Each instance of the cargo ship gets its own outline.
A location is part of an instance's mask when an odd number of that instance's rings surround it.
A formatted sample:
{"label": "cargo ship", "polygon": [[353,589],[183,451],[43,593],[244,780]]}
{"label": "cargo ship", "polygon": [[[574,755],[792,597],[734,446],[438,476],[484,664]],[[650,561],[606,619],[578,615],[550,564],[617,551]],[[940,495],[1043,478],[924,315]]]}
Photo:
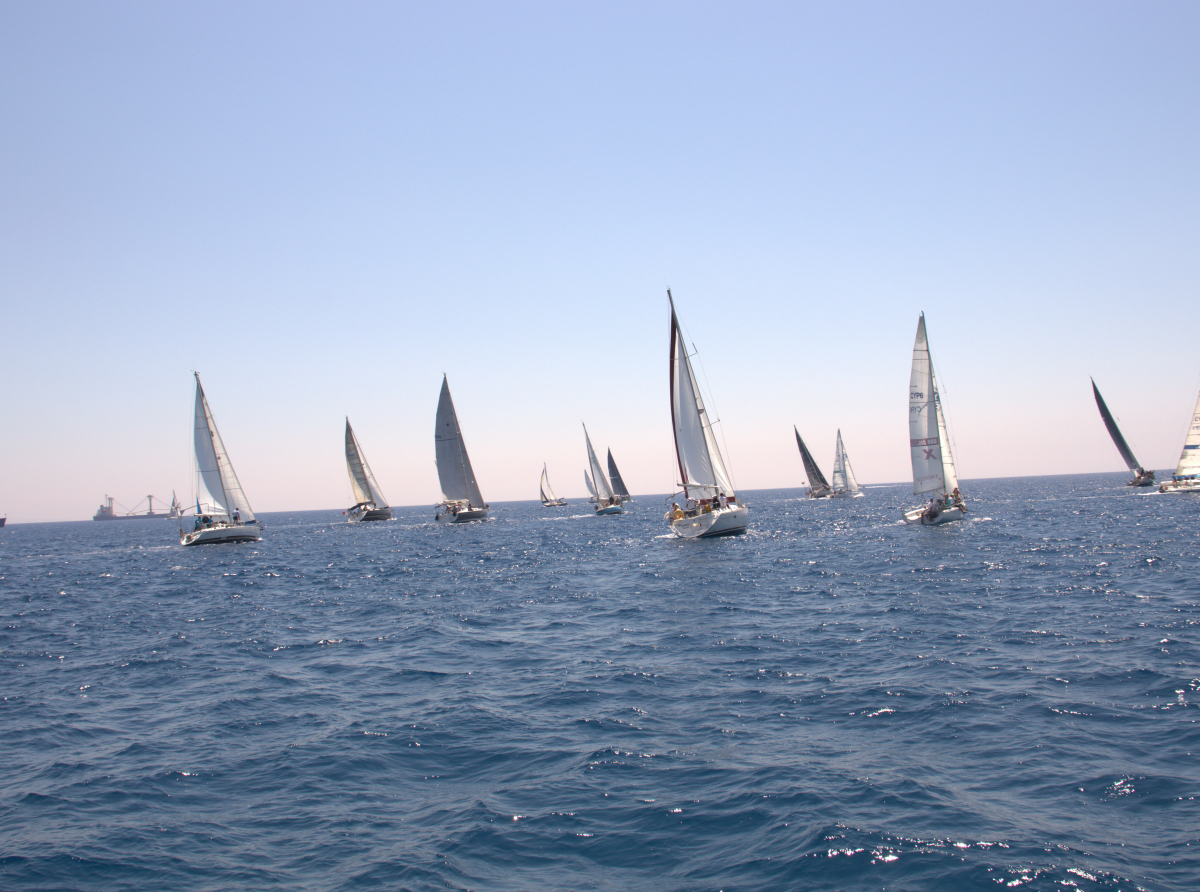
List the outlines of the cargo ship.
{"label": "cargo ship", "polygon": [[176,518],[181,516],[181,507],[174,493],[169,512],[155,512],[153,508],[154,497],[150,494],[146,498],[149,507],[146,512],[131,511],[123,513],[117,513],[114,507],[114,499],[106,495],[104,504],[100,505],[92,519],[96,521],[111,520],[152,519]]}

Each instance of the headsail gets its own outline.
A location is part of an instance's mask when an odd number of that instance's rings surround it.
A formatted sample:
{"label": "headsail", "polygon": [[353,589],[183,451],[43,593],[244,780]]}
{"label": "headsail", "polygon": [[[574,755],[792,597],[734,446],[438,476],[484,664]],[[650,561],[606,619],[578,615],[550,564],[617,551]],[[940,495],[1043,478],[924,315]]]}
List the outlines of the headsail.
{"label": "headsail", "polygon": [[587,432],[586,425],[583,425],[591,475],[595,488],[594,493],[599,500],[606,502],[614,498],[614,492],[598,461]]}
{"label": "headsail", "polygon": [[388,504],[376,481],[347,418],[345,433],[345,449],[348,471],[355,502],[359,504],[373,503],[376,508],[387,508]]}
{"label": "headsail", "polygon": [[1094,397],[1103,420],[1108,431],[1122,458],[1126,463],[1129,470],[1139,475],[1144,473],[1144,470],[1137,461],[1100,393],[1092,379]]}
{"label": "headsail", "polygon": [[920,495],[929,492],[945,492],[947,480],[943,466],[942,433],[944,427],[934,381],[932,364],[929,351],[923,312],[920,317],[914,344],[910,382],[910,441],[914,494]]}
{"label": "headsail", "polygon": [[202,513],[231,516],[237,510],[242,521],[251,522],[255,520],[255,516],[241,487],[224,446],[204,393],[198,374],[195,372],[196,384],[194,431],[194,446],[198,478],[198,511]]}
{"label": "headsail", "polygon": [[613,490],[615,494],[625,501],[631,500],[631,496],[614,460],[610,449],[607,454],[607,462],[610,481]]}
{"label": "headsail", "polygon": [[444,499],[451,501],[467,501],[473,506],[482,508],[485,504],[474,476],[448,386],[448,380],[444,375],[437,411],[435,433],[435,453],[440,485]]}
{"label": "headsail", "polygon": [[794,426],[794,431],[809,487],[815,490],[830,489],[829,484],[817,465],[814,458]]}
{"label": "headsail", "polygon": [[1200,397],[1198,397],[1190,427],[1175,474],[1176,477],[1194,476],[1200,473]]}
{"label": "headsail", "polygon": [[855,494],[860,491],[849,462],[839,428],[837,436],[834,465],[832,475],[832,486],[834,490],[841,491],[850,494]]}
{"label": "headsail", "polygon": [[694,489],[700,490],[701,498],[709,498],[722,493],[728,496],[735,495],[732,481],[726,469],[712,429],[712,423],[705,409],[686,349],[669,289],[671,312],[670,382],[672,419],[681,483],[689,496]]}

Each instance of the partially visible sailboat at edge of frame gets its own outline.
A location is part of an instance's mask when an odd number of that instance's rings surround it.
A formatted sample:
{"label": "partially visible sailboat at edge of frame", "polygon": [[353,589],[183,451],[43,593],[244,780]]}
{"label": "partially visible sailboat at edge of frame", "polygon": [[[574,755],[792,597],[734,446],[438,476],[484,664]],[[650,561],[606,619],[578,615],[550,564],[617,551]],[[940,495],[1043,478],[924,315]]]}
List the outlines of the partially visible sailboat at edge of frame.
{"label": "partially visible sailboat at edge of frame", "polygon": [[1200,492],[1200,396],[1198,396],[1192,419],[1176,470],[1171,481],[1162,482],[1159,493],[1180,492]]}

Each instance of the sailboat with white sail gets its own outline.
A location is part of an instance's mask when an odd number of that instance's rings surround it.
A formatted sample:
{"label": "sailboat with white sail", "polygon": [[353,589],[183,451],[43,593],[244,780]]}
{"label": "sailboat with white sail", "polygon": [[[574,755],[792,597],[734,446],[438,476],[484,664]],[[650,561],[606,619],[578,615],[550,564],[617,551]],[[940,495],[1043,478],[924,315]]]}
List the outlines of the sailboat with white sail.
{"label": "sailboat with white sail", "polygon": [[713,424],[705,408],[682,335],[670,290],[668,292],[671,314],[670,323],[669,384],[673,430],[685,507],[673,505],[666,518],[675,534],[683,538],[704,538],[745,532],[748,522],[748,508],[738,501],[733,483],[717,444]]}
{"label": "sailboat with white sail", "polygon": [[599,463],[584,424],[584,430],[591,480],[595,488],[596,506],[595,510],[597,515],[623,514],[623,507],[620,500],[615,494]]}
{"label": "sailboat with white sail", "polygon": [[584,474],[585,482],[589,495],[588,501],[591,503],[595,503],[598,501],[597,496],[597,492],[589,472],[585,469]]}
{"label": "sailboat with white sail", "polygon": [[910,382],[909,428],[914,495],[933,494],[929,503],[903,512],[905,521],[910,524],[931,525],[959,520],[966,514],[966,507],[959,492],[956,471],[928,344],[923,312],[920,317],[914,344]]}
{"label": "sailboat with white sail", "polygon": [[435,430],[435,456],[443,499],[437,506],[436,519],[440,522],[457,523],[487,519],[489,509],[480,492],[465,445],[446,378],[444,374],[437,411]]}
{"label": "sailboat with white sail", "polygon": [[187,532],[180,526],[180,543],[184,546],[261,540],[261,528],[238,480],[206,399],[198,374],[195,373],[194,451],[196,466],[196,517],[193,528]]}
{"label": "sailboat with white sail", "polygon": [[626,485],[614,460],[611,449],[609,449],[607,455],[607,461],[610,483],[614,493],[622,502],[632,501],[632,498]]}
{"label": "sailboat with white sail", "polygon": [[1160,493],[1177,492],[1200,492],[1200,397],[1198,397],[1188,432],[1175,473],[1170,481],[1163,482],[1159,489]]}
{"label": "sailboat with white sail", "polygon": [[1121,432],[1114,417],[1108,408],[1095,383],[1092,379],[1094,397],[1102,418],[1109,433],[1121,456],[1135,477],[1125,485],[1138,487],[1145,486],[1151,486],[1155,484],[1155,474],[1153,470],[1148,471],[1141,467],[1134,456],[1130,447]]}
{"label": "sailboat with white sail", "polygon": [[393,513],[376,480],[347,417],[345,432],[345,454],[352,493],[356,503],[346,511],[350,522],[383,521],[392,519]]}
{"label": "sailboat with white sail", "polygon": [[835,458],[832,475],[832,498],[846,498],[861,497],[862,493],[858,485],[850,464],[839,428],[837,435]]}
{"label": "sailboat with white sail", "polygon": [[568,505],[566,499],[556,497],[549,483],[547,468],[544,462],[543,471],[541,475],[540,484],[540,492],[541,502],[544,507],[563,507]]}
{"label": "sailboat with white sail", "polygon": [[798,448],[800,453],[808,485],[807,493],[808,497],[814,499],[831,497],[832,489],[816,463],[810,451],[798,433],[798,429],[794,425],[794,431]]}

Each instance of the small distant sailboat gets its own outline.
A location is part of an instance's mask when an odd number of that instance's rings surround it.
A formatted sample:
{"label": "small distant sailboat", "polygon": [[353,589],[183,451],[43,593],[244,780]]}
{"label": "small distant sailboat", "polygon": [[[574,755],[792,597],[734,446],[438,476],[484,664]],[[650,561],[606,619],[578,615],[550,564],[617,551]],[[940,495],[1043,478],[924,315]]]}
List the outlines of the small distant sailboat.
{"label": "small distant sailboat", "polygon": [[196,372],[196,387],[194,429],[194,448],[197,471],[197,515],[193,529],[185,533],[181,524],[180,531],[181,544],[186,546],[232,542],[257,541],[261,539],[261,528],[242,489],[224,446],[205,396],[199,377]]}
{"label": "small distant sailboat", "polygon": [[1198,397],[1192,420],[1175,473],[1170,481],[1163,482],[1159,489],[1160,493],[1177,492],[1200,492],[1200,397]]}
{"label": "small distant sailboat", "polygon": [[568,502],[564,499],[556,497],[549,483],[546,465],[544,464],[543,470],[540,481],[540,494],[543,507],[563,507],[568,505]]}
{"label": "small distant sailboat", "polygon": [[810,451],[798,433],[798,429],[794,426],[795,435],[809,487],[807,491],[808,498],[829,498],[833,493],[832,488],[817,465]]}
{"label": "small distant sailboat", "polygon": [[1153,486],[1155,482],[1155,472],[1146,470],[1140,466],[1100,393],[1093,379],[1092,383],[1095,400],[1106,427],[1122,458],[1126,463],[1130,471],[1134,473],[1134,478],[1126,483],[1127,486]]}
{"label": "small distant sailboat", "polygon": [[437,411],[435,433],[435,455],[443,501],[437,506],[436,519],[440,522],[457,523],[487,519],[489,507],[484,501],[475,478],[456,415],[447,380],[444,375]]}
{"label": "small distant sailboat", "polygon": [[667,517],[675,534],[683,538],[711,537],[745,532],[748,522],[748,508],[738,502],[733,484],[717,444],[711,421],[704,406],[682,335],[669,289],[671,341],[669,355],[669,381],[673,429],[678,465],[687,508],[673,506]]}
{"label": "small distant sailboat", "polygon": [[907,523],[925,525],[939,524],[961,519],[967,511],[959,492],[955,467],[929,349],[924,316],[922,312],[914,344],[910,383],[910,408],[909,425],[912,469],[915,495],[935,494],[928,504],[905,511],[904,518]]}
{"label": "small distant sailboat", "polygon": [[837,436],[835,459],[832,475],[832,498],[844,498],[861,497],[862,493],[857,483],[848,459],[839,428]]}
{"label": "small distant sailboat", "polygon": [[[583,425],[589,463],[596,502],[596,515],[607,515],[624,513],[621,501],[615,494],[599,463],[593,448],[585,425]],[[589,475],[585,472],[585,478]]]}
{"label": "small distant sailboat", "polygon": [[615,495],[623,502],[632,501],[632,498],[614,460],[611,449],[609,449],[607,455],[607,462],[610,482]]}
{"label": "small distant sailboat", "polygon": [[351,487],[356,504],[347,510],[349,522],[382,521],[392,519],[393,513],[380,489],[354,433],[347,416],[345,432],[345,452]]}

